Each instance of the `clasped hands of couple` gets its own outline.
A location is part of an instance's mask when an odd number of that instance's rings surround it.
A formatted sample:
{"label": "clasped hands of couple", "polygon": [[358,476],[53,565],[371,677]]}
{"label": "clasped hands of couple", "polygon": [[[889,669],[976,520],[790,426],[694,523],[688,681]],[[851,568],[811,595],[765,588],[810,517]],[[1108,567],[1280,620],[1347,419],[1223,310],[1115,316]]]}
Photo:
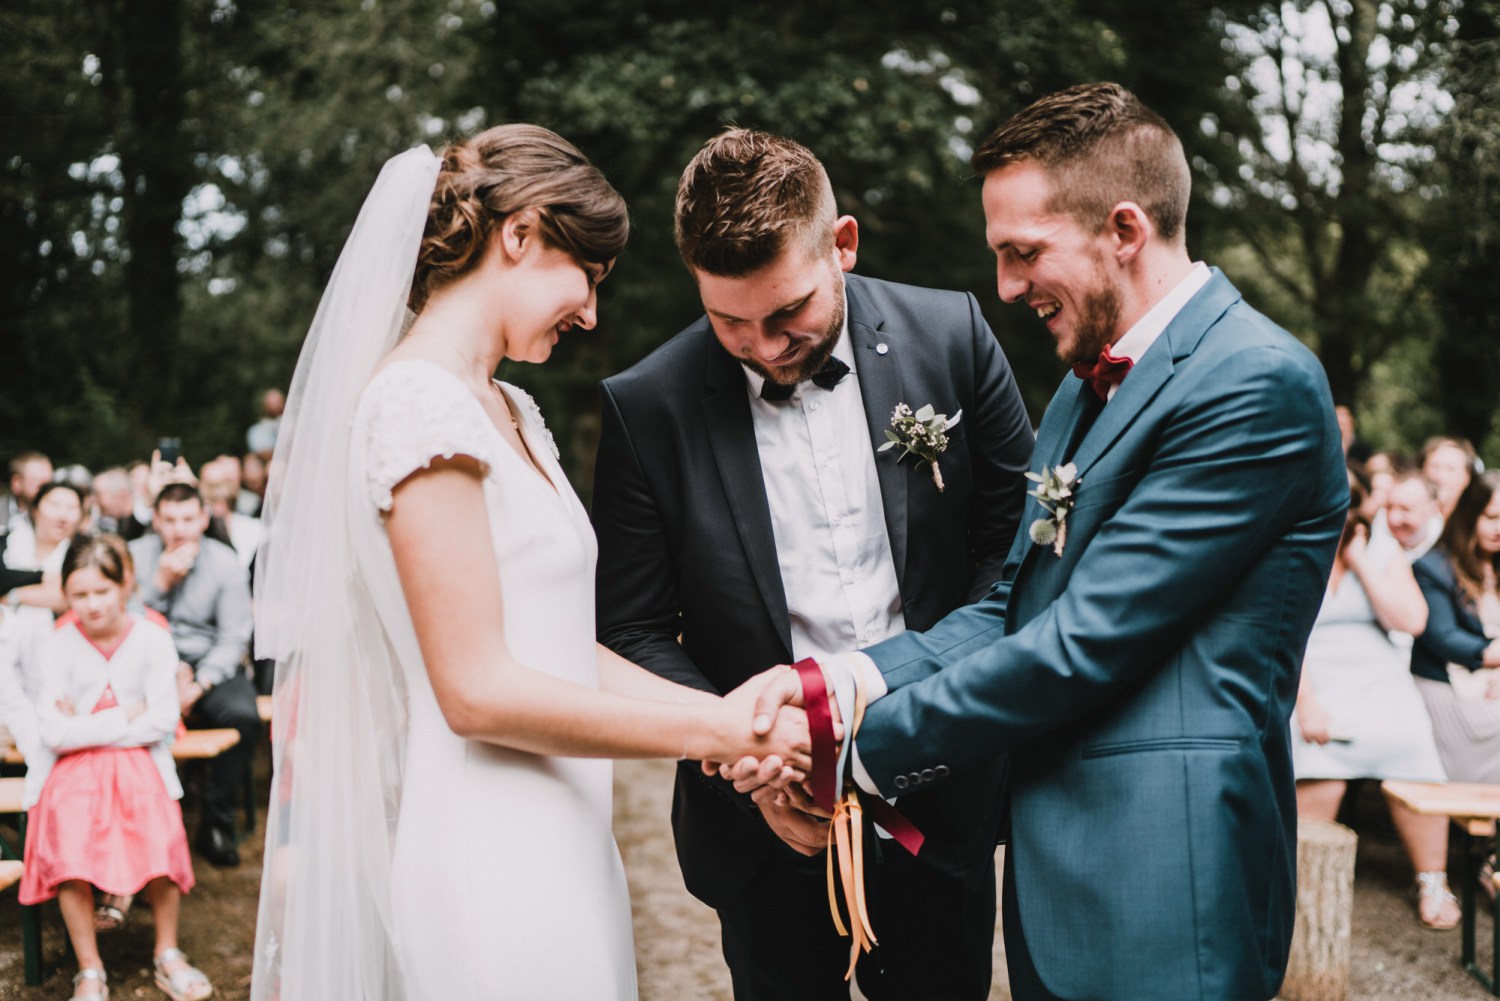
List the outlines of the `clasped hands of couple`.
{"label": "clasped hands of couple", "polygon": [[[748,793],[775,834],[793,849],[809,857],[824,851],[828,844],[828,824],[833,815],[815,803],[807,782],[812,766],[812,750],[801,678],[796,668],[781,664],[749,679],[725,698],[738,707],[753,697],[751,730],[760,753],[744,755],[732,762],[701,761],[700,766],[705,776],[717,776],[732,783],[737,792]],[[833,723],[834,755],[841,753],[844,736],[843,720],[830,684],[827,701]]]}

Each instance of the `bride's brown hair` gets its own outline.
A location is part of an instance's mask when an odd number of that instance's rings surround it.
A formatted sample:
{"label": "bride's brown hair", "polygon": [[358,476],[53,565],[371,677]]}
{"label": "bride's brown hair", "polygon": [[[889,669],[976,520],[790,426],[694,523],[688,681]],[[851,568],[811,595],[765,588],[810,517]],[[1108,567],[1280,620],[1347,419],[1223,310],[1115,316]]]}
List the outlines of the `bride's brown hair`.
{"label": "bride's brown hair", "polygon": [[417,261],[409,305],[419,312],[431,294],[464,275],[479,263],[490,237],[510,214],[531,209],[543,240],[584,262],[605,264],[617,257],[626,243],[630,226],[625,201],[603,176],[573,145],[546,128],[525,124],[499,125],[445,148]]}

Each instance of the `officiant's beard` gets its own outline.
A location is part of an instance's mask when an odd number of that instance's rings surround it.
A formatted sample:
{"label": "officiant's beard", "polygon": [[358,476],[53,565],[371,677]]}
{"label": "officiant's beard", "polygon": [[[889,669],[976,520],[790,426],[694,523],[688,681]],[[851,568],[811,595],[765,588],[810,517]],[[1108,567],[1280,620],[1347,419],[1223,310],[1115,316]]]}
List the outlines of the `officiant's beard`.
{"label": "officiant's beard", "polygon": [[740,359],[744,366],[768,381],[786,386],[794,386],[809,379],[818,372],[831,356],[837,344],[844,325],[846,309],[845,302],[845,291],[841,272],[835,272],[837,279],[834,290],[834,304],[829,324],[821,338],[794,367],[768,367],[748,355]]}

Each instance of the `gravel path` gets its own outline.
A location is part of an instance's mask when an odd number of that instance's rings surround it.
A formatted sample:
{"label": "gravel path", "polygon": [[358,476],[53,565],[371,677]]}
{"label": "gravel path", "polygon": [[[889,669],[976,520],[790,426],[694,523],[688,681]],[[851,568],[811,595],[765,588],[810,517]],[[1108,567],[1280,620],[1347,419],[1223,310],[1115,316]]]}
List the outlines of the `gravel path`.
{"label": "gravel path", "polygon": [[[682,887],[668,827],[673,765],[665,762],[622,762],[617,767],[615,828],[631,886],[642,1001],[731,1001],[727,975],[719,953],[717,923],[711,911],[689,896]],[[1407,896],[1410,873],[1373,788],[1365,789],[1354,818],[1360,833],[1353,925],[1352,1001],[1483,1001],[1488,995],[1458,967],[1459,933],[1433,933],[1419,927]],[[184,903],[182,946],[216,983],[218,998],[235,1001],[248,998],[250,958],[260,869],[259,832],[243,843],[244,865],[234,870],[217,870],[198,860],[198,887]],[[124,931],[105,937],[101,943],[115,999],[162,998],[150,976],[151,929],[148,911],[137,907]],[[72,965],[54,972],[40,988],[24,988],[17,897],[13,889],[0,893],[0,1001],[53,1001],[70,997]],[[61,921],[53,904],[44,910],[45,954],[54,963],[62,963],[65,949]],[[1488,964],[1492,924],[1486,914],[1479,924],[1480,962]],[[997,934],[996,982],[991,1001],[1008,1000]],[[14,832],[0,823],[0,837],[13,838]],[[190,810],[189,828],[197,821]]]}

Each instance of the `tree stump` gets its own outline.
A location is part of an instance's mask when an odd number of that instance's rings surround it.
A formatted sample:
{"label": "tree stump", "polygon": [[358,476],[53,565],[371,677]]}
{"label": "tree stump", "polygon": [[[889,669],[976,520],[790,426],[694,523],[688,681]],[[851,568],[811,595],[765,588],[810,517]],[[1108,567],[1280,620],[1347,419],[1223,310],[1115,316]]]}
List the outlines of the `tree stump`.
{"label": "tree stump", "polygon": [[1349,994],[1351,918],[1357,836],[1349,829],[1336,823],[1300,818],[1298,825],[1296,921],[1287,972],[1279,997],[1288,1001],[1347,1001]]}

